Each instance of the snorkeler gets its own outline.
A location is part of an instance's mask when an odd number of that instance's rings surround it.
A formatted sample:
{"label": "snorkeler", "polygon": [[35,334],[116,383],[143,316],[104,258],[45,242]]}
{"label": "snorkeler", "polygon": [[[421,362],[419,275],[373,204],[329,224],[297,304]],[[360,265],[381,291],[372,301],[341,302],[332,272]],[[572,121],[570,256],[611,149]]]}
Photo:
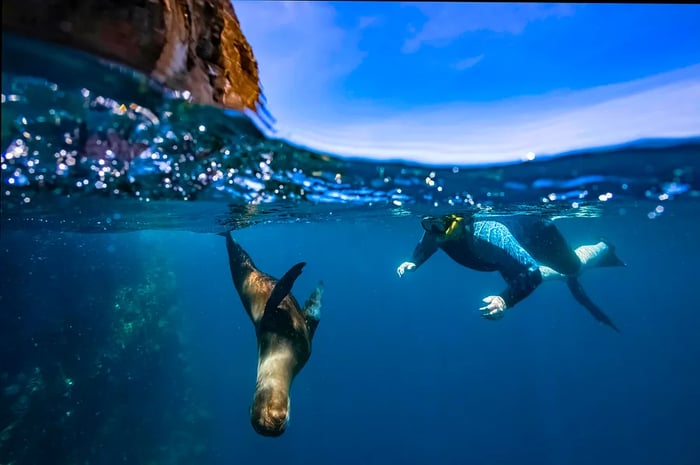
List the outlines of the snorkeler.
{"label": "snorkeler", "polygon": [[425,216],[421,223],[425,233],[414,250],[411,261],[404,262],[396,269],[400,278],[406,271],[414,271],[440,248],[458,263],[477,271],[499,271],[508,286],[501,294],[488,296],[483,299],[482,316],[488,319],[502,318],[504,310],[511,308],[528,296],[544,281],[555,280],[565,280],[574,298],[581,304],[599,321],[620,332],[613,322],[591,300],[584,291],[578,279],[580,273],[584,268],[597,267],[626,266],[615,254],[614,248],[605,241],[572,249],[552,220],[531,216],[498,217],[498,220],[475,220],[471,213],[462,216],[454,214],[439,217]]}

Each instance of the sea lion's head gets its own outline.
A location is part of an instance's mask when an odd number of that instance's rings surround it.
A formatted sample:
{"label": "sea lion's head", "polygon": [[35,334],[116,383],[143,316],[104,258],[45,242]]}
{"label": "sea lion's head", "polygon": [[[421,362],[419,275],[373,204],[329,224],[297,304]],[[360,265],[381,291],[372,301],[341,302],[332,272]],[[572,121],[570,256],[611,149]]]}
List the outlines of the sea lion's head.
{"label": "sea lion's head", "polygon": [[285,430],[289,419],[290,405],[290,400],[287,391],[283,389],[277,389],[271,387],[263,387],[256,390],[253,403],[251,410],[251,422],[255,431],[264,436],[280,436]]}

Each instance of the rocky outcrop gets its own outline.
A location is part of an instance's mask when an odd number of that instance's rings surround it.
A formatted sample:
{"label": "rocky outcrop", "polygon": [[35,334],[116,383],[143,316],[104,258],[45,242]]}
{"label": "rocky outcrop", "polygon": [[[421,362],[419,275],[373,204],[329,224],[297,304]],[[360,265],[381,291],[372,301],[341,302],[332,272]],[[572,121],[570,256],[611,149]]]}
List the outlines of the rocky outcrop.
{"label": "rocky outcrop", "polygon": [[189,90],[195,102],[215,105],[237,110],[250,109],[256,111],[261,96],[257,64],[251,47],[242,32],[230,0],[3,0],[2,30],[79,49],[133,68],[150,76],[173,90]]}

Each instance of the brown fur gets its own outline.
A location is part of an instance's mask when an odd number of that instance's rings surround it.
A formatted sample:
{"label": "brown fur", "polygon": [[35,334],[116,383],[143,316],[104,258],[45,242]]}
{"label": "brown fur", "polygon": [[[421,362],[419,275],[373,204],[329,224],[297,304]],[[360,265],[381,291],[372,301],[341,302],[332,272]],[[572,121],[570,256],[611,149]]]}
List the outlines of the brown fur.
{"label": "brown fur", "polygon": [[251,423],[258,433],[268,436],[279,436],[284,432],[289,416],[289,391],[294,377],[298,374],[310,357],[312,335],[300,306],[291,293],[284,298],[276,309],[267,309],[271,314],[264,314],[271,293],[277,282],[275,278],[258,270],[250,257],[231,237],[227,235],[227,245],[230,267],[234,284],[246,311],[255,326],[258,345],[258,366],[256,387],[251,414]]}

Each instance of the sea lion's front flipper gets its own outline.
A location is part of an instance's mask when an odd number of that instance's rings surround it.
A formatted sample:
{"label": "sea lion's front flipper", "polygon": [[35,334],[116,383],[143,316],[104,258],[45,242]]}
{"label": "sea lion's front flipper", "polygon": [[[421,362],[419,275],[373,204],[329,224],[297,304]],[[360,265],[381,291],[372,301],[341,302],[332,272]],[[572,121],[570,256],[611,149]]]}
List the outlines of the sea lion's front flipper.
{"label": "sea lion's front flipper", "polygon": [[266,313],[269,310],[275,310],[281,303],[284,298],[290,293],[294,283],[301,273],[303,268],[306,264],[305,262],[300,262],[289,269],[282,278],[280,278],[274,287],[268,299],[265,309]]}
{"label": "sea lion's front flipper", "polygon": [[588,297],[578,279],[573,277],[567,278],[567,284],[571,293],[576,300],[588,310],[595,319],[607,325],[620,334],[620,331],[608,316]]}
{"label": "sea lion's front flipper", "polygon": [[305,303],[302,311],[305,317],[306,323],[312,338],[319,323],[321,315],[321,299],[323,294],[324,286],[323,281],[320,281],[319,283],[308,299]]}

